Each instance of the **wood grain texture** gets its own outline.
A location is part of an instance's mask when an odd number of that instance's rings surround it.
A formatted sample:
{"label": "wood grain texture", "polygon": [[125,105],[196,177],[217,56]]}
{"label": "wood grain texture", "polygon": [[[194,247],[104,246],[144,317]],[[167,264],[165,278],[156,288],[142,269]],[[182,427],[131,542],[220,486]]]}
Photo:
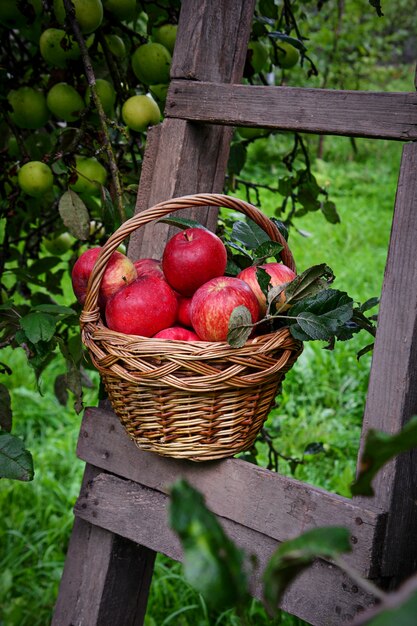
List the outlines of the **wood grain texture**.
{"label": "wood grain texture", "polygon": [[[404,146],[388,255],[381,298],[378,326],[367,397],[362,436],[362,444],[369,428],[376,428],[389,433],[397,432],[412,416],[417,414],[417,253],[416,244],[417,222],[417,143],[409,143]],[[374,481],[376,494],[372,501],[389,512],[383,562],[383,573],[387,576],[395,574],[404,577],[417,570],[417,536],[415,530],[417,524],[417,450],[398,457],[381,470]]]}
{"label": "wood grain texture", "polygon": [[[145,153],[136,206],[137,212],[170,198],[202,192],[222,192],[232,133],[232,129],[221,126],[188,123],[181,120],[171,120],[165,119],[158,133],[157,143],[151,134]],[[204,0],[197,3],[193,0],[182,0],[176,44],[171,69],[172,76],[197,80],[217,80],[223,82],[239,82],[242,77],[253,16],[254,0],[226,0],[220,3]],[[147,257],[160,258],[166,241],[178,230],[165,224],[150,224],[131,235],[128,254],[134,260]],[[201,208],[195,211],[177,214],[198,221],[214,232],[217,224],[218,211]]]}
{"label": "wood grain texture", "polygon": [[[51,626],[139,626],[143,624],[146,608],[148,592],[156,554],[147,547],[142,546],[89,522],[76,517],[67,553],[63,574]],[[81,494],[86,494],[99,471],[87,464]]]}
{"label": "wood grain texture", "polygon": [[222,2],[213,2],[213,0],[187,0],[182,2],[177,38],[171,68],[171,78],[184,78],[196,81],[208,81],[230,83],[240,81],[245,63],[247,47],[251,29],[255,4],[255,0],[246,0],[238,2],[234,0],[222,0]]}
{"label": "wood grain texture", "polygon": [[171,81],[167,99],[166,116],[226,125],[249,126],[323,134],[406,140],[417,139],[417,93],[409,93],[367,92],[284,87],[214,84],[208,82],[202,83],[180,80]]}
{"label": "wood grain texture", "polygon": [[209,506],[217,514],[280,541],[292,538],[311,527],[334,525],[347,526],[352,532],[353,552],[346,558],[365,575],[378,572],[376,544],[384,525],[384,517],[379,515],[377,511],[361,506],[355,506],[350,500],[237,459],[199,464],[162,457],[138,449],[128,436],[113,412],[90,408],[85,413],[78,443],[77,454],[84,460],[113,473],[166,494],[170,486],[179,476],[184,477],[205,494]]}
{"label": "wood grain texture", "polygon": [[[161,493],[111,475],[102,474],[93,480],[87,491],[82,494],[76,503],[75,512],[78,517],[147,546],[152,550],[157,550],[177,560],[182,560],[182,550],[176,535],[172,532],[167,523],[168,497]],[[313,567],[305,572],[291,587],[285,595],[281,608],[309,621],[312,624],[334,626],[351,619],[359,612],[373,603],[373,598],[363,593],[335,566],[318,560]],[[278,545],[276,541],[262,534],[220,517],[219,520],[228,536],[249,555],[256,555],[258,565],[251,575],[251,592],[258,597],[262,596],[261,575],[268,560]]]}

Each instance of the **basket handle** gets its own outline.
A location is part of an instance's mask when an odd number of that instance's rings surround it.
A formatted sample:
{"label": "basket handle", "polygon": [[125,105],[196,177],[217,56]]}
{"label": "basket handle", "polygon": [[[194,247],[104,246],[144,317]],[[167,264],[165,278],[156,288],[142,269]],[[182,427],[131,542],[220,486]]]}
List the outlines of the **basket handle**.
{"label": "basket handle", "polygon": [[80,320],[82,325],[88,322],[93,322],[99,319],[98,298],[100,284],[110,257],[120,244],[130,233],[152,221],[158,220],[173,212],[198,206],[225,207],[241,212],[251,219],[266,232],[270,239],[279,243],[283,246],[280,256],[283,263],[295,271],[294,259],[286,241],[274,223],[257,208],[244,200],[221,194],[201,194],[184,196],[161,202],[137,214],[123,223],[109,238],[103,247],[91,273],[87,289],[87,294]]}

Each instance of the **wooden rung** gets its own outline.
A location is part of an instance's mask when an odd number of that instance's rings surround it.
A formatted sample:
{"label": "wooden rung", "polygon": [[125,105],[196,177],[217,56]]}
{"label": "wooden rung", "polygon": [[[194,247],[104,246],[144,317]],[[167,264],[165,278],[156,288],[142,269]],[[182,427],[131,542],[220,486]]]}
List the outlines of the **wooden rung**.
{"label": "wooden rung", "polygon": [[[88,484],[77,500],[74,511],[77,517],[102,528],[178,560],[182,560],[182,550],[177,538],[167,523],[168,496],[158,491],[149,489],[134,482],[108,474],[100,474]],[[285,596],[282,608],[308,620],[311,624],[335,626],[353,617],[356,612],[373,603],[373,598],[363,593],[334,565],[318,560],[314,566],[297,579]],[[251,578],[251,591],[257,598],[262,596],[261,575],[268,560],[278,545],[276,541],[260,533],[226,519],[220,518],[220,522],[229,536],[249,555],[254,555],[257,560],[257,567]]]}
{"label": "wooden rung", "polygon": [[401,93],[353,91],[286,87],[234,85],[182,80],[173,80],[170,85],[165,112],[167,117],[185,119],[218,124],[261,127],[272,129],[297,131],[310,133],[404,140],[412,140],[417,138],[417,95],[414,91]]}
{"label": "wooden rung", "polygon": [[166,495],[171,484],[179,477],[185,478],[204,494],[209,508],[219,516],[261,533],[275,541],[283,541],[296,536],[309,528],[333,525],[349,527],[352,535],[353,551],[346,558],[365,575],[377,575],[378,567],[374,546],[384,529],[385,515],[379,511],[356,504],[351,500],[322,490],[238,459],[228,459],[216,462],[198,463],[162,457],[139,449],[128,436],[113,412],[95,408],[90,408],[85,411],[77,449],[78,456],[89,463]]}

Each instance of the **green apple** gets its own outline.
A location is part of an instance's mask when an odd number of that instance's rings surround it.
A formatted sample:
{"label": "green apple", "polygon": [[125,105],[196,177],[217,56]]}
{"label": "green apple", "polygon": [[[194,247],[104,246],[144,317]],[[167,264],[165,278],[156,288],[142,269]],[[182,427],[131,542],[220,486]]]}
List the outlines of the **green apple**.
{"label": "green apple", "polygon": [[265,130],[265,129],[253,127],[241,127],[237,129],[238,134],[244,139],[253,139],[261,137],[267,135],[268,131]]}
{"label": "green apple", "polygon": [[168,83],[171,61],[171,55],[167,48],[161,44],[157,43],[147,43],[138,47],[135,51],[132,57],[131,62],[134,73],[139,80],[146,85]]}
{"label": "green apple", "polygon": [[[75,10],[75,15],[83,34],[88,34],[94,32],[100,25],[103,19],[103,6],[101,0],[72,0]],[[53,7],[56,19],[60,24],[64,24],[66,18],[66,14],[63,0],[53,0]]]}
{"label": "green apple", "polygon": [[268,69],[269,59],[269,52],[266,46],[260,41],[256,40],[251,40],[248,45],[248,58],[250,65],[255,73],[259,73]]}
{"label": "green apple", "polygon": [[169,84],[159,84],[157,85],[152,85],[148,88],[151,94],[157,102],[161,109],[165,108],[165,106]]}
{"label": "green apple", "polygon": [[[104,36],[104,37],[108,47],[111,53],[117,58],[124,58],[126,55],[126,47],[124,42],[122,38],[115,34],[108,34]],[[101,46],[99,43],[98,49],[102,52]]]}
{"label": "green apple", "polygon": [[[116,93],[112,84],[108,81],[104,79],[98,78],[96,81],[96,89],[98,97],[100,100],[105,114],[110,118],[113,114],[114,110],[114,106],[116,99]],[[91,91],[90,87],[87,87],[85,97],[85,101],[87,105],[90,103],[91,95]],[[94,110],[95,107],[93,103]]]}
{"label": "green apple", "polygon": [[64,232],[58,235],[46,238],[46,236],[43,240],[43,244],[45,248],[50,254],[55,255],[59,255],[63,254],[68,251],[76,240],[69,232]]}
{"label": "green apple", "polygon": [[128,21],[133,19],[135,15],[136,9],[136,0],[103,0],[103,8],[107,11],[119,21]]}
{"label": "green apple", "polygon": [[85,107],[84,102],[80,94],[76,91],[74,87],[65,82],[61,82],[54,85],[48,92],[46,101],[49,109],[57,118],[69,122],[76,121]]}
{"label": "green apple", "polygon": [[130,97],[123,105],[122,112],[122,117],[126,125],[131,129],[138,132],[143,132],[151,125],[159,123],[161,116],[160,110],[154,99],[149,95],[138,95]]}
{"label": "green apple", "polygon": [[99,161],[94,157],[89,157],[78,155],[75,158],[75,169],[78,176],[77,180],[74,183],[70,184],[70,188],[75,192],[88,195],[98,195],[100,192],[101,186],[105,184],[107,177],[107,171]]}
{"label": "green apple", "polygon": [[276,55],[280,67],[284,69],[289,69],[296,65],[299,59],[300,55],[298,49],[291,44],[287,42],[283,41],[277,41]]}
{"label": "green apple", "polygon": [[[54,67],[65,68],[68,62],[79,59],[81,55],[79,44],[75,41],[73,37],[67,34],[65,30],[54,28],[48,28],[42,32],[39,41],[39,46],[41,55],[48,64]],[[86,42],[88,47],[94,42],[94,35],[91,35]]]}
{"label": "green apple", "polygon": [[18,183],[20,187],[24,192],[33,197],[39,197],[45,194],[48,190],[52,188],[53,182],[53,174],[51,168],[47,165],[39,161],[30,161],[21,167],[18,172]]}
{"label": "green apple", "polygon": [[173,54],[176,38],[178,26],[175,24],[164,24],[157,28],[154,34],[154,38],[155,42],[159,43],[165,46],[171,54]]}
{"label": "green apple", "polygon": [[0,24],[8,28],[20,28],[32,24],[39,15],[41,15],[43,9],[42,0],[29,0],[25,3],[20,3],[16,0],[1,0],[0,5]]}
{"label": "green apple", "polygon": [[10,91],[7,97],[12,109],[11,117],[14,123],[21,128],[30,129],[37,129],[45,125],[50,116],[45,97],[43,93],[31,87],[25,86],[18,89]]}

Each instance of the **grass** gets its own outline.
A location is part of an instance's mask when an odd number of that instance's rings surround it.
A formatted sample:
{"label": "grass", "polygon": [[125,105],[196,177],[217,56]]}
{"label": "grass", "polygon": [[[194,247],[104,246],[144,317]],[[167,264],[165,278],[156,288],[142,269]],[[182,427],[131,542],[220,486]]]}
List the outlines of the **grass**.
{"label": "grass", "polygon": [[[83,466],[74,454],[80,419],[71,408],[58,405],[46,373],[42,382],[43,395],[39,395],[32,372],[26,365],[23,352],[3,350],[2,358],[13,370],[12,376],[0,375],[0,380],[11,390],[14,416],[14,433],[21,436],[33,454],[36,472],[34,480],[27,484],[5,480],[1,482],[0,501],[2,520],[0,526],[0,626],[42,626],[49,623],[62,571],[66,547],[73,519],[71,510],[78,493]],[[327,262],[337,275],[336,286],[361,301],[380,293],[387,248],[401,149],[398,143],[358,140],[358,154],[353,158],[351,144],[346,138],[325,138],[323,159],[314,162],[313,169],[321,184],[325,185],[341,216],[340,225],[331,225],[318,213],[300,218],[299,227],[311,234],[306,237],[294,228],[289,242],[300,270],[320,262]],[[307,344],[303,354],[286,379],[279,406],[272,411],[268,423],[280,454],[304,461],[295,468],[295,477],[343,495],[349,495],[349,484],[353,478],[370,365],[370,355],[357,360],[356,353],[369,340],[360,336],[348,343],[340,343],[332,353],[323,349],[323,345]],[[199,626],[205,625],[232,626],[240,622],[233,611],[213,617],[202,599],[182,578],[180,565],[158,555],[149,601],[146,626]],[[282,135],[258,141],[251,146],[251,164],[244,173],[251,180],[275,183],[279,172],[274,164],[281,149]],[[259,602],[254,601],[251,608],[253,623],[299,626],[303,621],[282,613],[273,621],[268,618]],[[273,214],[277,198],[265,192],[261,197],[264,210]],[[267,464],[267,450],[264,444],[258,444],[260,461]],[[291,464],[281,459],[279,471],[291,475]],[[87,391],[86,404],[96,404],[95,391]],[[318,454],[307,454],[315,443]]]}

